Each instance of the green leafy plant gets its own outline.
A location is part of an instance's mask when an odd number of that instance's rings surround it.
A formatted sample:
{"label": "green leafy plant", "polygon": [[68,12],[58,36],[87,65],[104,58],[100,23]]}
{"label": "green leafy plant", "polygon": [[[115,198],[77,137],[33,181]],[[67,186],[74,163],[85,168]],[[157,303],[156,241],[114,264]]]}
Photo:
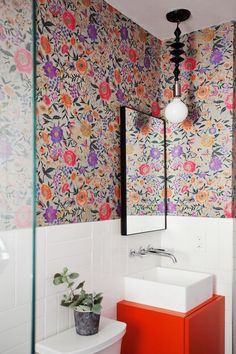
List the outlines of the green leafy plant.
{"label": "green leafy plant", "polygon": [[84,289],[85,280],[76,285],[75,280],[79,277],[79,273],[69,273],[69,269],[65,267],[61,273],[55,273],[53,280],[53,284],[56,285],[66,284],[68,289],[68,294],[64,294],[61,301],[61,305],[66,307],[73,308],[78,311],[89,312],[100,314],[102,308],[101,303],[103,298],[101,293],[87,293]]}

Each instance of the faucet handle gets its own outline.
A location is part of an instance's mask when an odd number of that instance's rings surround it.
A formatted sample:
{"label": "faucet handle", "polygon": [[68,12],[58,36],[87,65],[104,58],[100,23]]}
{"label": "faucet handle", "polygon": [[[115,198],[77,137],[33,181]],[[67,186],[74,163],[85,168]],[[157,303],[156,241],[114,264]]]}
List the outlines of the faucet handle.
{"label": "faucet handle", "polygon": [[147,250],[143,247],[141,247],[143,246],[139,247],[138,254],[141,256],[145,256],[147,254]]}
{"label": "faucet handle", "polygon": [[133,257],[137,255],[137,253],[135,249],[130,249],[129,254],[130,257]]}

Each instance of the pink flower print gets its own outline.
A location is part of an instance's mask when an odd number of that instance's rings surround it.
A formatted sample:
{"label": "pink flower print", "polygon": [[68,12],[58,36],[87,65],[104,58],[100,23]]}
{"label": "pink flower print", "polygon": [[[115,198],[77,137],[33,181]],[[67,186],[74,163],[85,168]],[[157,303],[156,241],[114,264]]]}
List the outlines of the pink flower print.
{"label": "pink flower print", "polygon": [[29,227],[31,226],[32,218],[32,210],[31,206],[25,205],[23,205],[18,208],[15,215],[15,221],[16,227],[20,228],[24,228]]}
{"label": "pink flower print", "polygon": [[109,203],[104,203],[100,206],[99,211],[100,220],[109,220],[112,213],[112,210]]}
{"label": "pink flower print", "polygon": [[186,185],[182,187],[181,192],[184,193],[188,192],[189,191],[189,187]]}
{"label": "pink flower print", "polygon": [[235,206],[234,202],[230,201],[228,201],[225,206],[224,209],[224,214],[226,218],[233,218],[235,214]]}
{"label": "pink flower print", "polygon": [[64,160],[67,165],[72,167],[75,166],[76,162],[76,155],[73,151],[69,150],[67,152],[66,150],[63,156]]}
{"label": "pink flower print", "polygon": [[20,49],[17,49],[14,55],[14,60],[18,71],[23,73],[30,74],[32,71],[32,57],[31,52],[23,48],[18,48]]}
{"label": "pink flower print", "polygon": [[188,173],[190,173],[194,172],[196,168],[196,164],[192,161],[186,161],[183,166],[184,170]]}
{"label": "pink flower print", "polygon": [[230,94],[228,94],[225,100],[225,105],[227,109],[232,110],[230,109],[235,109],[236,107],[236,97],[234,95],[232,91]]}
{"label": "pink flower print", "polygon": [[139,170],[140,174],[144,176],[149,174],[150,170],[150,166],[146,164],[142,164],[139,168]]}

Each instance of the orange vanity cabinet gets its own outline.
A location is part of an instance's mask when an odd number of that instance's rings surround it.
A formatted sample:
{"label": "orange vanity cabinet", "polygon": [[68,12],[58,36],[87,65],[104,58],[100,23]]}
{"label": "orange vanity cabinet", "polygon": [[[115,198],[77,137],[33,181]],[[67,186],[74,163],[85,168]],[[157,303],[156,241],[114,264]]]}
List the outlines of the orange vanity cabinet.
{"label": "orange vanity cabinet", "polygon": [[122,349],[121,354],[224,354],[224,296],[213,295],[213,297],[197,307],[186,313],[183,313],[171,311],[127,301],[122,301],[117,304],[117,319],[127,323],[127,330],[122,343]]}

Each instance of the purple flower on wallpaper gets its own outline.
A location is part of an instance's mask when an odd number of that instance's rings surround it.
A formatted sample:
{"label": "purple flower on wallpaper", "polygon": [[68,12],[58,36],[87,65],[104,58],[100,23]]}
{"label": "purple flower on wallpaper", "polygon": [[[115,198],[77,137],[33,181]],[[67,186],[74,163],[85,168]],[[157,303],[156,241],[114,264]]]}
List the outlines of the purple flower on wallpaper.
{"label": "purple flower on wallpaper", "polygon": [[118,89],[117,93],[116,91],[116,96],[119,102],[122,103],[124,102],[124,96],[125,98],[124,92],[120,89]]}
{"label": "purple flower on wallpaper", "polygon": [[158,148],[152,148],[150,151],[150,156],[154,159],[159,159],[161,154]]}
{"label": "purple flower on wallpaper", "polygon": [[122,215],[121,214],[121,204],[117,204],[116,209],[118,216]]}
{"label": "purple flower on wallpaper", "polygon": [[89,38],[94,41],[97,39],[97,30],[95,25],[93,24],[89,24],[88,26],[88,30],[87,28]]}
{"label": "purple flower on wallpaper", "polygon": [[221,169],[222,165],[222,164],[221,160],[217,157],[213,157],[210,162],[209,165],[210,169],[214,171],[217,171]]}
{"label": "purple flower on wallpaper", "polygon": [[192,121],[195,122],[199,119],[199,112],[197,110],[193,110],[190,116]]}
{"label": "purple flower on wallpaper", "polygon": [[165,203],[164,202],[160,202],[157,206],[157,210],[161,213],[164,213],[165,211]]}
{"label": "purple flower on wallpaper", "polygon": [[63,136],[63,132],[62,128],[58,126],[59,127],[54,127],[51,131],[50,133],[51,139],[53,143],[57,143],[60,142]]}
{"label": "purple flower on wallpaper", "polygon": [[139,72],[143,72],[143,66],[139,64],[137,64],[137,69],[138,67]]}
{"label": "purple flower on wallpaper", "polygon": [[50,78],[50,79],[54,79],[52,78],[56,77],[57,68],[55,67],[51,61],[47,61],[44,65],[43,68],[46,76]]}
{"label": "purple flower on wallpaper", "polygon": [[87,118],[88,122],[91,122],[89,123],[93,122],[93,115],[92,114],[88,114]]}
{"label": "purple flower on wallpaper", "polygon": [[145,68],[149,69],[151,65],[151,62],[149,56],[145,56],[144,60],[144,64]]}
{"label": "purple flower on wallpaper", "polygon": [[201,178],[207,177],[205,176],[208,175],[204,172],[200,172],[199,174],[198,172],[198,176]]}
{"label": "purple flower on wallpaper", "polygon": [[80,167],[78,171],[79,171],[79,173],[83,175],[84,174],[86,170],[85,171],[85,167]]}
{"label": "purple flower on wallpaper", "polygon": [[222,52],[218,49],[215,49],[212,54],[210,58],[211,63],[217,65],[215,64],[219,64],[222,61],[223,57],[223,56]]}
{"label": "purple flower on wallpaper", "polygon": [[73,99],[77,98],[79,95],[78,90],[75,84],[73,85],[71,85],[69,91],[70,89],[70,93]]}
{"label": "purple flower on wallpaper", "polygon": [[127,27],[123,26],[120,31],[122,41],[123,40],[127,40],[128,38],[128,32]]}
{"label": "purple flower on wallpaper", "polygon": [[[138,178],[138,176],[136,175],[130,175],[129,177],[131,181],[136,181]],[[128,170],[126,171],[128,172]],[[129,173],[127,173],[127,174],[128,174]]]}
{"label": "purple flower on wallpaper", "polygon": [[216,132],[216,128],[213,127],[209,129],[209,133],[211,134],[215,134]]}
{"label": "purple flower on wallpaper", "polygon": [[46,222],[51,223],[53,223],[57,218],[57,210],[52,207],[48,207],[45,211],[43,215],[46,221]]}
{"label": "purple flower on wallpaper", "polygon": [[85,36],[81,35],[78,35],[78,38],[80,42],[84,43],[85,39]]}
{"label": "purple flower on wallpaper", "polygon": [[203,68],[200,68],[199,72],[202,74],[206,73],[208,69],[205,67],[201,67]]}
{"label": "purple flower on wallpaper", "polygon": [[95,151],[91,151],[89,154],[88,159],[88,164],[93,167],[95,167],[97,164],[98,160],[97,155]]}
{"label": "purple flower on wallpaper", "polygon": [[175,146],[171,151],[172,157],[180,157],[182,155],[183,151],[182,147],[179,145]]}
{"label": "purple flower on wallpaper", "polygon": [[176,204],[172,202],[168,202],[167,207],[168,213],[172,213],[171,214],[176,212]]}

